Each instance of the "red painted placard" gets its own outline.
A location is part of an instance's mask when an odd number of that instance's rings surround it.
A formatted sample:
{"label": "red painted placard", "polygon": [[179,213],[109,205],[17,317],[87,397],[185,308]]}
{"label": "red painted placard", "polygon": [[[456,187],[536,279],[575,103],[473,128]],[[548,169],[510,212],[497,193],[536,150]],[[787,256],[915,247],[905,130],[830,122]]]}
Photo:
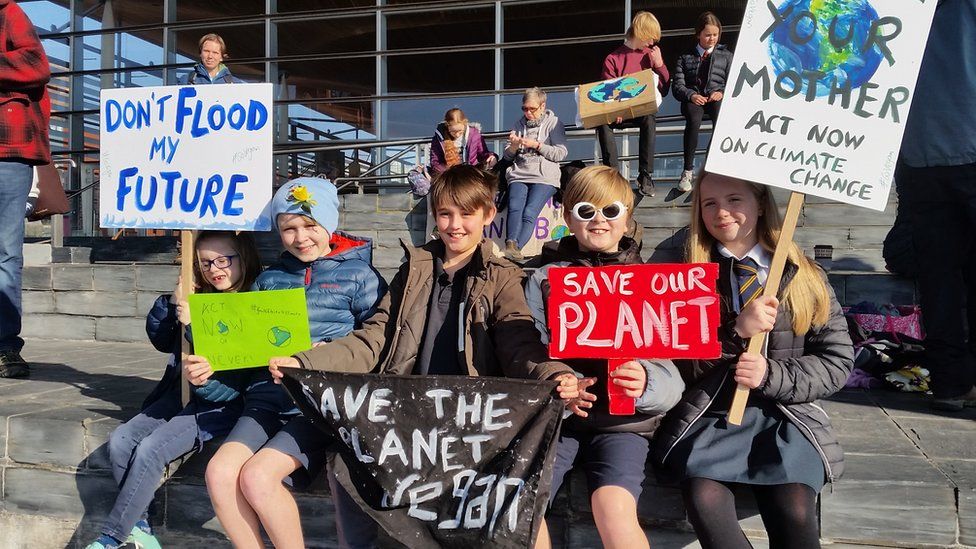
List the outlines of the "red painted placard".
{"label": "red painted placard", "polygon": [[550,333],[549,355],[554,358],[598,358],[615,359],[662,358],[703,359],[720,357],[721,347],[717,335],[720,313],[719,297],[716,291],[719,265],[712,263],[694,264],[649,264],[586,268],[582,267],[552,267],[548,272],[550,291],[547,314]]}

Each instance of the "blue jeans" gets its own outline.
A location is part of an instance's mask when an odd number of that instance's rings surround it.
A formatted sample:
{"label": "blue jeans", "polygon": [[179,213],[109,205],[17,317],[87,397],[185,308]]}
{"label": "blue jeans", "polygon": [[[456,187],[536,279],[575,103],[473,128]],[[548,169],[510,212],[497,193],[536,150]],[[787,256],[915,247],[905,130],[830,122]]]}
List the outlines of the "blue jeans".
{"label": "blue jeans", "polygon": [[536,226],[538,216],[547,202],[556,193],[556,188],[546,184],[529,184],[518,182],[510,182],[508,188],[508,212],[506,232],[506,240],[516,241],[518,248],[522,248],[531,238]]}
{"label": "blue jeans", "polygon": [[101,532],[119,540],[125,540],[138,520],[146,518],[148,509],[163,476],[166,465],[180,457],[198,449],[202,443],[193,404],[181,410],[178,401],[165,398],[152,404],[145,410],[117,428],[112,434],[108,443],[113,475],[120,488],[118,496]]}
{"label": "blue jeans", "polygon": [[20,339],[22,311],[22,303],[21,299],[25,208],[34,170],[30,165],[13,161],[0,161],[0,351],[20,351],[25,343]]}

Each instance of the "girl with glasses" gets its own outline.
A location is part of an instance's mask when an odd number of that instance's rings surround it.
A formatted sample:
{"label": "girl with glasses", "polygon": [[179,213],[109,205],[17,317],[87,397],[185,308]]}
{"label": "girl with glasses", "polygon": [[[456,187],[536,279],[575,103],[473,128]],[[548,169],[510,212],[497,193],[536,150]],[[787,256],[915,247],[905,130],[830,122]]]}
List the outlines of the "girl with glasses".
{"label": "girl with glasses", "polygon": [[[244,408],[240,395],[244,379],[236,372],[214,372],[205,359],[181,361],[181,345],[190,323],[189,308],[178,286],[174,294],[159,296],[149,313],[146,325],[149,339],[158,351],[171,353],[163,377],[144,402],[140,413],[116,429],[109,438],[108,447],[113,475],[119,486],[119,493],[97,539],[87,549],[111,549],[129,543],[147,549],[160,548],[148,521],[148,508],[170,462],[199,450],[206,441],[228,434]],[[194,252],[194,279],[199,293],[234,292],[250,288],[260,272],[259,255],[250,234],[219,231],[199,233]],[[181,398],[181,368],[183,377],[193,385],[190,403],[184,407]]]}
{"label": "girl with glasses", "polygon": [[[550,503],[555,496],[567,473],[575,466],[583,468],[586,473],[594,519],[605,547],[647,548],[649,544],[637,518],[637,502],[641,492],[650,439],[662,415],[679,401],[684,386],[674,365],[668,360],[638,360],[625,363],[608,376],[606,360],[574,359],[565,362],[586,379],[580,386],[594,385],[573,407],[574,414],[563,423],[557,446]],[[536,326],[546,344],[549,340],[545,313],[549,296],[548,270],[554,266],[590,267],[642,263],[637,241],[625,235],[633,208],[634,196],[629,184],[615,168],[592,166],[579,171],[569,182],[564,194],[564,218],[572,234],[545,245],[539,258],[529,264],[538,267],[526,285],[526,298]],[[609,382],[623,388],[627,397],[636,398],[637,413],[631,416],[609,415],[606,396]],[[542,527],[536,547],[550,547],[547,527]]]}
{"label": "girl with glasses", "polygon": [[537,219],[545,204],[553,197],[560,185],[560,163],[568,154],[565,131],[556,114],[546,108],[546,93],[537,86],[524,91],[522,102],[522,115],[516,122],[508,138],[508,143],[503,156],[513,164],[506,171],[508,186],[508,196],[506,226],[506,256],[514,261],[524,259],[521,250],[530,240],[536,227]]}

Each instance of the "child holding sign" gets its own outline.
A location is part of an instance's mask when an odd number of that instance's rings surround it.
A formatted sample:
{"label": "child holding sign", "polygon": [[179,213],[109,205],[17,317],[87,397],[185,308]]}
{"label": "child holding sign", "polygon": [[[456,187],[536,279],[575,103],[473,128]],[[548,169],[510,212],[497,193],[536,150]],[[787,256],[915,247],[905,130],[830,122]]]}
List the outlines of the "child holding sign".
{"label": "child holding sign", "polygon": [[[87,549],[110,549],[130,542],[147,549],[160,547],[148,523],[148,509],[168,463],[196,450],[211,438],[227,434],[240,414],[242,407],[238,381],[233,372],[214,373],[205,361],[183,360],[183,376],[195,386],[189,404],[184,407],[181,400],[181,322],[189,326],[189,308],[178,290],[174,294],[159,296],[147,318],[147,335],[158,351],[171,353],[163,378],[144,402],[142,411],[113,432],[108,443],[113,475],[120,488],[118,496],[98,538]],[[195,280],[200,284],[197,292],[233,292],[249,288],[260,272],[259,256],[253,240],[247,233],[217,232],[202,232],[197,238],[194,265]]]}
{"label": "child holding sign", "polygon": [[[294,472],[307,484],[325,463],[325,449],[330,441],[297,410],[286,391],[272,383],[269,371],[254,369],[245,394],[245,409],[239,421],[209,464],[206,473],[208,490],[217,515],[234,545],[238,547],[263,547],[260,528],[263,524],[275,547],[304,547],[303,537],[296,503],[284,484]],[[266,270],[255,282],[256,290],[276,290],[305,287],[311,335],[315,345],[344,336],[372,316],[377,303],[386,290],[386,284],[371,264],[372,241],[337,231],[339,202],[336,187],[326,179],[307,177],[291,180],[276,191],[270,208],[284,248],[280,261]]]}
{"label": "child holding sign", "polygon": [[[578,404],[582,417],[571,417],[564,423],[559,437],[550,502],[554,498],[567,473],[578,463],[586,471],[594,519],[604,545],[610,547],[648,547],[648,542],[638,522],[637,501],[641,492],[650,438],[660,421],[660,417],[679,401],[684,385],[672,361],[629,361],[617,368],[608,380],[606,359],[573,359],[567,363],[581,374],[595,379],[596,383]],[[526,297],[544,343],[549,341],[546,313],[549,294],[548,270],[555,266],[590,267],[642,263],[637,242],[625,235],[633,207],[634,196],[628,183],[615,168],[592,165],[580,171],[568,182],[563,201],[565,222],[573,234],[544,245],[537,269],[526,285]],[[608,382],[623,388],[625,396],[637,399],[635,415],[610,415],[606,398],[595,398],[595,394],[606,395]],[[548,547],[548,531],[542,528],[538,547]]]}
{"label": "child holding sign", "polygon": [[[706,174],[692,193],[692,217],[686,251],[689,262],[715,261],[721,266],[718,286],[722,299],[722,320],[718,335],[723,347],[721,359],[678,364],[690,388],[659,429],[655,456],[682,474],[682,490],[688,515],[703,547],[751,547],[736,518],[734,488],[748,486],[753,491],[772,547],[819,547],[816,499],[825,481],[832,481],[842,473],[843,453],[823,409],[815,401],[842,389],[853,365],[853,350],[843,313],[821,269],[792,242],[777,298],[760,295],[783,224],[769,188],[729,177]],[[725,420],[737,383],[752,389],[741,426],[731,425]],[[768,333],[765,355],[745,353],[748,338]]]}
{"label": "child holding sign", "polygon": [[[532,324],[521,283],[524,273],[516,265],[493,255],[493,244],[482,237],[496,212],[494,201],[497,178],[468,164],[448,168],[434,179],[429,197],[436,220],[439,238],[418,248],[405,248],[407,260],[400,268],[374,316],[348,337],[288,358],[272,358],[270,363],[272,375],[281,378],[279,368],[294,367],[341,372],[365,373],[370,372],[397,375],[438,375],[498,376],[560,380],[557,390],[566,401],[577,396],[577,378],[565,364],[551,361]],[[338,515],[359,510],[332,474],[330,480]],[[340,545],[368,546],[370,540],[340,530]]]}

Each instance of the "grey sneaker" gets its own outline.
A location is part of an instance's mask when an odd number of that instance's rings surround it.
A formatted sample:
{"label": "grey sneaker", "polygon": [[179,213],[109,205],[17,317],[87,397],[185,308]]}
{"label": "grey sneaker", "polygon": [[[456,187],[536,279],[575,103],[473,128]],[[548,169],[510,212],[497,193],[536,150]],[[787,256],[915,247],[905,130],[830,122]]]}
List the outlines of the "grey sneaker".
{"label": "grey sneaker", "polygon": [[684,170],[682,174],[678,184],[677,189],[682,192],[689,192],[692,190],[692,186],[694,178],[694,174],[693,170]]}
{"label": "grey sneaker", "polygon": [[29,366],[17,351],[0,351],[0,378],[21,378],[29,376]]}
{"label": "grey sneaker", "polygon": [[516,242],[512,240],[506,240],[505,254],[508,259],[515,261],[520,261],[524,259],[523,255],[517,246]]}
{"label": "grey sneaker", "polygon": [[965,408],[970,407],[976,407],[976,386],[968,392],[955,398],[934,398],[929,405],[932,409],[944,411],[957,412],[961,411]]}
{"label": "grey sneaker", "polygon": [[641,173],[638,178],[638,189],[641,195],[648,197],[652,197],[655,196],[655,188],[653,180],[650,174],[646,173]]}

